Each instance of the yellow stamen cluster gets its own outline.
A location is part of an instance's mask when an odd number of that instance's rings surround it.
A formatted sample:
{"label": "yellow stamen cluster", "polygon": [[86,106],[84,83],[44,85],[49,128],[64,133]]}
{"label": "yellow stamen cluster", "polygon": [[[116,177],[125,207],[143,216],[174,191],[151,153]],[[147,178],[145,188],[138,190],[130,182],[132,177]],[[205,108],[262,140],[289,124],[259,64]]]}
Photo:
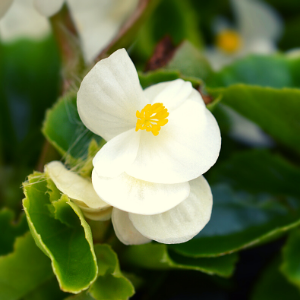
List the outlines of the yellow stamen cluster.
{"label": "yellow stamen cluster", "polygon": [[230,30],[223,30],[217,35],[216,40],[216,46],[223,51],[227,53],[232,54],[236,52],[241,48],[242,44],[242,40],[240,36],[236,31]]}
{"label": "yellow stamen cluster", "polygon": [[164,107],[162,103],[156,103],[152,105],[151,104],[147,104],[141,111],[142,112],[137,111],[136,114],[137,120],[136,127],[135,131],[142,130],[151,131],[155,137],[156,136],[157,136],[162,126],[167,125],[168,121],[167,117],[169,116],[168,110]]}

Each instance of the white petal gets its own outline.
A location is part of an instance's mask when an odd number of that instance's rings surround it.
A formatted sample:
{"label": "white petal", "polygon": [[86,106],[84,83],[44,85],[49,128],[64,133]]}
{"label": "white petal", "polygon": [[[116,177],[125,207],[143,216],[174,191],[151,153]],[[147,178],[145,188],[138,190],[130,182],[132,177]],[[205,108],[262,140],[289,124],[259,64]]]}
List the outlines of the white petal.
{"label": "white petal", "polygon": [[45,166],[45,171],[49,176],[59,190],[70,198],[75,200],[81,207],[86,206],[93,209],[98,209],[98,211],[102,210],[107,209],[110,205],[101,200],[94,190],[91,182],[75,173],[66,169],[62,163],[58,161],[53,161]]}
{"label": "white petal", "polygon": [[140,233],[136,230],[129,218],[128,213],[123,211],[116,208],[113,208],[112,217],[112,222],[116,235],[120,241],[126,245],[138,245],[147,243],[151,242],[151,240],[145,237]]}
{"label": "white petal", "polygon": [[136,179],[124,173],[117,177],[113,178],[101,177],[93,170],[92,177],[93,186],[98,195],[106,202],[113,206],[125,211],[135,213],[148,215],[160,213],[168,210],[174,207],[187,198],[190,190],[189,183],[187,182],[176,184],[160,184],[148,182]]}
{"label": "white petal", "polygon": [[203,176],[200,177],[190,182],[191,190],[189,197],[177,206],[170,210],[161,214],[147,216],[129,213],[129,217],[136,229],[143,235],[158,242],[168,244],[182,243],[191,239],[200,232],[210,219],[212,207],[212,196],[210,188]]}
{"label": "white petal", "polygon": [[136,111],[142,109],[146,104],[146,100],[140,85],[136,70],[132,62],[127,53],[123,48],[113,53],[109,58],[101,60],[93,68],[85,77],[82,82],[78,92],[77,101],[78,111],[81,119],[88,129],[108,140],[130,129],[135,128],[136,122]]}
{"label": "white petal", "polygon": [[110,177],[115,177],[123,173],[126,168],[131,165],[136,157],[138,150],[140,139],[140,132],[136,132],[134,128],[115,137],[104,145],[94,158],[93,163],[95,170],[99,176]]}
{"label": "white petal", "polygon": [[198,177],[206,172],[216,161],[219,154],[221,142],[220,131],[217,122],[211,113],[205,108],[195,101],[188,100],[169,115],[169,121],[161,130],[157,137],[150,132],[142,132],[138,154],[134,162],[125,172],[134,177],[143,180],[153,182],[169,184],[189,181]]}
{"label": "white petal", "polygon": [[149,103],[163,103],[169,112],[177,108],[187,100],[193,100],[199,103],[205,108],[205,104],[199,92],[192,88],[191,82],[187,82],[181,79],[177,79],[177,80],[166,82],[156,84],[149,87],[144,90],[145,95]]}
{"label": "white petal", "polygon": [[14,1],[10,8],[5,15],[1,20],[0,25],[0,30],[1,40],[7,42],[22,38],[39,39],[45,38],[50,32],[50,27],[48,19],[43,16],[41,16],[33,6],[32,0],[14,0]]}
{"label": "white petal", "polygon": [[64,2],[64,0],[34,0],[34,4],[37,10],[43,15],[47,17],[50,17],[58,12],[61,8]]}
{"label": "white petal", "polygon": [[6,13],[13,1],[14,0],[1,0],[0,3],[0,18]]}
{"label": "white petal", "polygon": [[138,0],[68,0],[69,7],[76,26],[78,30],[82,45],[84,55],[86,63],[91,63],[105,46],[109,43],[112,38],[116,35],[124,21],[128,18],[135,8],[137,4]]}
{"label": "white petal", "polygon": [[263,2],[256,0],[232,0],[232,4],[235,11],[238,22],[239,31],[245,40],[250,39],[260,38],[269,40],[274,41],[279,37],[282,31],[282,22],[279,16],[272,7]]}

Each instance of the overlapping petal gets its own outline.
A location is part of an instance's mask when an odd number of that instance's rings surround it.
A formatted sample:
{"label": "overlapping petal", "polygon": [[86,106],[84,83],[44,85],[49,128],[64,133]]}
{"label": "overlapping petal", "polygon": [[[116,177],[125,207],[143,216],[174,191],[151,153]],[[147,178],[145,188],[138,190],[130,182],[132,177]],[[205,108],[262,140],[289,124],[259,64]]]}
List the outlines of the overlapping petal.
{"label": "overlapping petal", "polygon": [[169,211],[159,214],[148,216],[129,213],[129,217],[134,227],[143,235],[148,238],[162,243],[169,244],[182,243],[189,240],[201,231],[210,219],[212,207],[212,196],[210,188],[203,176],[200,177],[190,182],[191,189],[189,197],[181,203]]}
{"label": "overlapping petal", "polygon": [[97,174],[94,168],[92,175],[93,186],[99,197],[111,205],[124,211],[140,214],[148,215],[162,213],[176,206],[188,197],[190,190],[189,182],[185,182],[176,184],[162,184],[144,181],[135,178],[130,176],[125,173],[113,178],[102,177]]}
{"label": "overlapping petal", "polygon": [[45,172],[55,184],[56,186],[62,193],[66,194],[69,198],[74,199],[76,203],[80,204],[81,206],[85,206],[92,209],[98,209],[98,211],[109,208],[111,206],[105,202],[101,200],[94,190],[91,182],[75,173],[66,169],[62,163],[58,161],[53,161],[45,166]]}
{"label": "overlapping petal", "polygon": [[120,241],[126,245],[136,245],[143,244],[151,242],[151,240],[142,235],[139,231],[136,230],[129,218],[128,212],[125,212],[116,208],[113,209],[112,217],[112,221],[113,225],[116,235]]}
{"label": "overlapping petal", "polygon": [[216,161],[220,152],[221,139],[218,125],[212,114],[199,103],[191,100],[187,100],[180,106],[170,114],[168,124],[164,126],[158,136],[154,136],[148,132],[142,132],[141,137],[140,144],[137,156],[133,164],[125,172],[136,178],[147,181],[166,184],[184,182],[189,181],[198,177],[207,171]]}
{"label": "overlapping petal", "polygon": [[81,119],[88,129],[108,140],[126,131],[135,127],[136,121],[136,111],[141,109],[147,104],[146,99],[141,88],[136,70],[132,62],[127,53],[124,49],[120,49],[112,54],[109,58],[101,60],[95,66],[86,76],[82,82],[78,93],[77,100],[78,111]]}
{"label": "overlapping petal", "polygon": [[126,168],[132,164],[136,157],[138,151],[140,140],[140,132],[135,132],[134,128],[115,137],[103,146],[101,150],[98,152],[93,161],[93,163],[95,170],[99,176],[110,177],[115,177],[119,175],[124,172]]}
{"label": "overlapping petal", "polygon": [[37,10],[43,15],[47,17],[50,17],[58,12],[61,8],[65,0],[34,0],[34,4]]}

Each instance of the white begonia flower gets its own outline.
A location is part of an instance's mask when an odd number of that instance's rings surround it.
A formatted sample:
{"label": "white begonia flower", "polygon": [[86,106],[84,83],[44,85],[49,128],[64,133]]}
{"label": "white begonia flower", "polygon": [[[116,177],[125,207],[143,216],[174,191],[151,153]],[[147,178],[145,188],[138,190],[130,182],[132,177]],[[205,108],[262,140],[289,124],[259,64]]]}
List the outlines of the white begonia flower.
{"label": "white begonia flower", "polygon": [[68,4],[73,20],[78,31],[82,46],[84,57],[87,63],[92,62],[100,52],[112,39],[117,33],[126,19],[130,16],[138,4],[138,0],[58,0],[34,0],[36,7],[40,13],[47,17],[52,16],[60,10],[65,1]]}
{"label": "white begonia flower", "polygon": [[[6,13],[0,21],[0,37],[3,42],[8,42],[21,38],[37,39],[36,40],[45,38],[50,32],[50,26],[48,20],[44,17],[39,14],[34,7],[32,0],[14,0],[12,4]],[[2,8],[0,4],[0,13]]]}
{"label": "white begonia flower", "polygon": [[109,58],[101,60],[86,76],[82,82],[77,97],[77,105],[79,114],[84,124],[92,131],[108,141],[97,154],[93,161],[94,169],[92,175],[93,188],[101,199],[113,206],[112,221],[117,236],[124,244],[141,244],[154,240],[164,243],[179,243],[187,241],[197,234],[209,220],[212,207],[212,197],[209,185],[202,176],[216,161],[220,151],[221,139],[218,125],[212,114],[207,110],[199,92],[192,88],[191,83],[180,79],[151,86],[143,91],[140,85],[136,70],[126,51],[122,49],[112,54]]}
{"label": "white begonia flower", "polygon": [[265,3],[258,0],[231,0],[232,6],[236,16],[237,22],[236,28],[234,29],[225,22],[218,22],[215,29],[216,31],[216,43],[215,47],[211,47],[206,50],[206,55],[212,66],[215,70],[219,70],[224,66],[230,63],[236,59],[252,53],[261,54],[268,54],[276,51],[275,43],[282,31],[282,23],[279,17],[275,11]]}
{"label": "white begonia flower", "polygon": [[110,219],[112,207],[100,199],[94,190],[91,181],[82,177],[77,174],[66,169],[62,163],[58,161],[53,161],[45,166],[45,174],[53,181],[56,186],[62,193],[67,195],[82,211],[85,216],[90,219],[95,220],[99,220],[104,221]]}
{"label": "white begonia flower", "polygon": [[219,127],[213,115],[207,110],[199,92],[192,88],[191,83],[179,79],[174,81],[162,83],[152,86],[143,91],[140,85],[136,70],[126,51],[122,49],[112,54],[109,58],[101,60],[84,78],[78,91],[77,104],[79,114],[84,124],[92,131],[108,141],[97,154],[93,161],[94,167],[92,179],[95,190],[104,201],[122,210],[134,213],[148,215],[162,213],[174,207],[188,197],[190,190],[189,181],[198,177],[207,171],[216,161],[219,154],[221,141]]}

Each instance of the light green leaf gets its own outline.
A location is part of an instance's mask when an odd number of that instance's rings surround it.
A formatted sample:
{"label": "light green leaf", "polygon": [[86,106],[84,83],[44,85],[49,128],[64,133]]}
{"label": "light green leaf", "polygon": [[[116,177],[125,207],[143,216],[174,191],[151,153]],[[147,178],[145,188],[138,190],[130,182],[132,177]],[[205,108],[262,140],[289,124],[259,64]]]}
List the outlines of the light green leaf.
{"label": "light green leaf", "polygon": [[168,251],[168,247],[163,244],[156,244],[153,243],[149,244],[127,247],[122,254],[122,261],[128,264],[148,269],[160,270],[177,269],[194,270],[203,272],[211,275],[215,274],[224,277],[228,277],[232,275],[238,258],[236,254],[229,255],[213,258],[197,258],[182,256],[172,251]]}
{"label": "light green leaf", "polygon": [[49,278],[53,277],[50,261],[38,248],[29,232],[23,236],[16,239],[13,252],[5,256],[0,256],[0,299],[7,300],[19,300],[30,292],[44,284]]}
{"label": "light green leaf", "polygon": [[234,154],[231,159],[219,166],[215,165],[208,177],[212,189],[214,202],[211,220],[201,232],[189,242],[169,246],[179,253],[190,256],[201,257],[222,255],[261,243],[274,238],[299,225],[300,221],[299,189],[300,171],[281,158],[265,151],[257,151],[253,150]]}
{"label": "light green leaf", "polygon": [[26,218],[24,214],[21,215],[20,218],[17,223],[14,222],[15,216],[14,212],[6,208],[5,208],[0,211],[0,226],[1,230],[0,241],[0,255],[4,255],[7,254],[13,250],[13,245],[15,241],[16,237],[23,235],[28,229],[28,224],[27,226]]}
{"label": "light green leaf", "polygon": [[116,254],[109,245],[101,244],[103,245],[97,244],[99,245],[95,245],[95,253],[97,257],[98,267],[98,277],[89,290],[89,293],[97,300],[125,300],[134,295],[134,288],[130,281],[121,273],[119,265],[118,258]]}
{"label": "light green leaf", "polygon": [[79,208],[74,204],[64,195],[57,201],[50,202],[45,175],[37,173],[29,176],[29,181],[24,183],[24,192],[27,197],[23,200],[23,204],[31,232],[37,244],[43,251],[51,259],[53,270],[63,291],[77,293],[89,287],[97,277],[97,269],[96,260],[90,228],[83,216]]}
{"label": "light green leaf", "polygon": [[249,86],[242,84],[237,84],[224,88],[208,89],[208,92],[215,97],[222,96],[222,103],[229,106],[242,115],[255,123],[276,140],[281,143],[300,153],[300,124],[299,120],[300,110],[300,89],[278,89],[254,86]]}
{"label": "light green leaf", "polygon": [[87,158],[89,146],[93,139],[98,143],[100,142],[101,138],[88,130],[81,121],[77,111],[76,100],[76,94],[71,93],[63,97],[55,104],[53,108],[48,111],[46,117],[42,130],[45,136],[51,143],[64,157],[70,166],[76,166],[81,163]]}
{"label": "light green leaf", "polygon": [[96,244],[95,247],[95,253],[97,257],[98,269],[98,276],[97,280],[93,283],[89,290],[83,292],[78,295],[69,297],[65,300],[124,300],[128,299],[133,295],[135,291],[133,286],[129,280],[121,273],[119,265],[118,258],[116,254],[109,245],[103,244]]}
{"label": "light green leaf", "polygon": [[283,260],[281,267],[281,270],[288,280],[290,282],[300,288],[300,263],[299,259],[300,247],[300,232],[299,228],[296,228],[290,235],[286,243],[282,250]]}
{"label": "light green leaf", "polygon": [[254,288],[253,294],[250,299],[253,300],[280,300],[284,299],[291,300],[298,300],[300,297],[300,293],[293,285],[289,283],[279,270],[280,260],[278,256],[264,271],[258,280]]}

